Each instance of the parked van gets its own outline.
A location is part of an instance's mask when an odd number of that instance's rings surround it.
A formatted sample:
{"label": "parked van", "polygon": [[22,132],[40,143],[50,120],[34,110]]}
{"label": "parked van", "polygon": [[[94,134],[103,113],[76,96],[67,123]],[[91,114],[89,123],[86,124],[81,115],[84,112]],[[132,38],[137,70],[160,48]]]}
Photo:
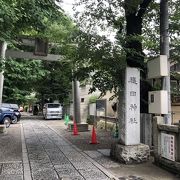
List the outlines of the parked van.
{"label": "parked van", "polygon": [[43,113],[44,119],[62,119],[62,107],[60,103],[46,103],[43,108]]}

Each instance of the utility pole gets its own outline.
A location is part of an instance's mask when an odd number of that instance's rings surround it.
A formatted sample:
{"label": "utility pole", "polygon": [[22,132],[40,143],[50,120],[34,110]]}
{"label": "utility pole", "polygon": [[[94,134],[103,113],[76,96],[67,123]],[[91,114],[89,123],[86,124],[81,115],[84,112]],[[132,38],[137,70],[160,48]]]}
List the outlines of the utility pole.
{"label": "utility pole", "polygon": [[[167,55],[167,56],[169,60],[169,22],[168,5],[168,0],[161,0],[160,3],[160,55]],[[167,90],[168,94],[168,114],[164,115],[164,120],[165,124],[171,124],[171,101],[170,84],[170,63],[168,59],[168,76],[162,78],[162,88],[163,90]]]}
{"label": "utility pole", "polygon": [[[7,43],[5,42],[0,41],[0,61],[4,61],[5,57],[5,55],[7,47]],[[2,103],[3,88],[4,80],[3,69],[1,69],[0,72],[0,108]],[[2,62],[1,64],[3,64]],[[2,66],[1,68],[3,68]]]}

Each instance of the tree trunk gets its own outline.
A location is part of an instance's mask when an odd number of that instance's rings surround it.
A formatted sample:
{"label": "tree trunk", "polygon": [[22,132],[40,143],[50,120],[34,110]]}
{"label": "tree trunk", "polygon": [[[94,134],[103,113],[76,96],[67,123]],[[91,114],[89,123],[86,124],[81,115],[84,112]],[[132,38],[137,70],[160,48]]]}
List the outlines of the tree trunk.
{"label": "tree trunk", "polygon": [[141,16],[137,16],[136,13],[130,14],[129,12],[126,16],[126,23],[127,21],[126,30],[126,45],[127,55],[126,57],[127,61],[127,65],[131,67],[138,67],[144,69],[144,55],[142,51],[142,44],[140,36],[141,36],[142,32],[142,18]]}
{"label": "tree trunk", "polygon": [[144,61],[144,55],[142,47],[142,41],[141,37],[142,33],[142,28],[143,16],[151,0],[144,0],[141,5],[140,3],[134,11],[135,12],[130,11],[129,6],[125,6],[126,18],[126,48],[125,46],[126,52],[126,61],[128,66],[132,67],[136,67],[141,69],[141,82],[140,87],[141,85],[140,92],[140,97],[141,95],[140,102],[140,109],[141,113],[147,113],[148,111],[148,92],[151,88],[146,81],[145,82],[147,72],[146,67]]}

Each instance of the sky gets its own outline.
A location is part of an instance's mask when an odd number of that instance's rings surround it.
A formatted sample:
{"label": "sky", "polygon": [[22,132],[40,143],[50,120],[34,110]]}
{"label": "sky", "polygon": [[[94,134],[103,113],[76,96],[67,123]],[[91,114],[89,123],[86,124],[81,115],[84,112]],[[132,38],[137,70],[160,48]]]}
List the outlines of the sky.
{"label": "sky", "polygon": [[65,11],[65,12],[71,16],[72,18],[73,14],[73,8],[72,10],[73,5],[72,4],[76,1],[74,0],[63,0],[62,7]]}
{"label": "sky", "polygon": [[[73,19],[73,11],[72,6],[73,8],[73,3],[77,2],[79,0],[62,0],[63,2],[61,5],[62,9],[64,9],[66,13],[72,17]],[[109,40],[114,41],[115,39],[114,40],[115,32],[113,32],[109,34],[109,33],[105,31],[101,31],[100,29],[99,34],[102,35],[107,35]],[[80,10],[79,8],[78,10]]]}

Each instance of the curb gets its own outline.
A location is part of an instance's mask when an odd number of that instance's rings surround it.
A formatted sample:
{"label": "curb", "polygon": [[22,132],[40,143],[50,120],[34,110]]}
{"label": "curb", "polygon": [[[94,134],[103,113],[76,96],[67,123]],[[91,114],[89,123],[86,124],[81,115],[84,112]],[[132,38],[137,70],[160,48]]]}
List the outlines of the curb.
{"label": "curb", "polygon": [[24,132],[22,122],[21,125],[21,134],[22,148],[22,153],[23,167],[24,176],[24,180],[32,180],[31,174],[29,161],[28,156],[26,145],[25,143]]}

